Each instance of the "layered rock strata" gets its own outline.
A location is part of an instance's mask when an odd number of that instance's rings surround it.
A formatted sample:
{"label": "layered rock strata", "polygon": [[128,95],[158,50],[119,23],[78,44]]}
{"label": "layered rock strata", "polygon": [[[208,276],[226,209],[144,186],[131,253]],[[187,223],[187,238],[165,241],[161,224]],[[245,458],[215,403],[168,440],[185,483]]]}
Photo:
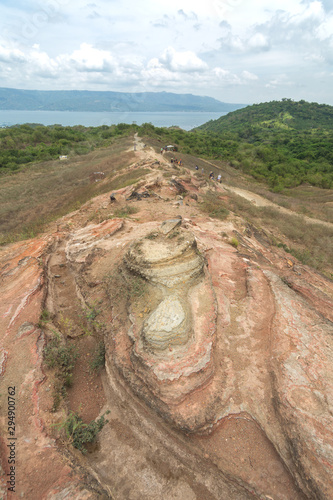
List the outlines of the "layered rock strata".
{"label": "layered rock strata", "polygon": [[[159,231],[132,243],[124,258],[126,268],[149,284],[149,294],[161,297],[154,310],[142,317],[135,313],[135,308],[130,307],[129,315],[131,322],[128,334],[132,341],[131,360],[135,372],[144,384],[164,403],[174,404],[183,400],[186,394],[199,388],[209,381],[214,372],[212,352],[216,330],[216,318],[215,297],[209,278],[205,272],[203,258],[198,252],[195,238],[189,231],[179,230],[173,232],[181,220],[164,222]],[[195,309],[197,304],[204,300],[206,304],[206,309],[199,321]]]}
{"label": "layered rock strata", "polygon": [[[202,498],[240,500],[251,498],[289,500],[333,500],[333,479],[332,396],[333,392],[332,281],[287,256],[233,215],[224,221],[208,218],[193,206],[176,207],[158,197],[139,203],[148,203],[136,220],[113,219],[83,227],[73,214],[65,234],[56,234],[2,248],[0,252],[1,304],[0,370],[5,389],[0,391],[1,405],[5,407],[8,386],[16,385],[18,409],[17,430],[20,458],[19,495],[35,500],[68,496],[74,499],[87,498],[149,499]],[[80,304],[99,304],[98,328],[105,331],[106,357],[105,392],[110,422],[103,428],[97,449],[80,459],[99,481],[107,495],[101,497],[96,489],[82,490],[81,476],[65,463],[52,434],[54,419],[60,422],[64,415],[51,413],[50,373],[43,370],[44,327],[38,325],[41,311],[46,304],[49,313],[79,321]],[[0,445],[5,458],[7,423],[2,412]],[[80,344],[85,337],[79,324],[73,342]],[[97,400],[97,385],[89,385],[89,399]],[[166,180],[159,193],[168,198],[171,191]],[[227,242],[235,233],[240,243],[237,250]],[[6,498],[5,481],[0,483],[0,493]],[[188,178],[186,189],[191,190],[195,181]],[[117,198],[128,197],[128,187]],[[180,210],[184,219],[175,216]],[[86,396],[85,385],[80,394]]]}

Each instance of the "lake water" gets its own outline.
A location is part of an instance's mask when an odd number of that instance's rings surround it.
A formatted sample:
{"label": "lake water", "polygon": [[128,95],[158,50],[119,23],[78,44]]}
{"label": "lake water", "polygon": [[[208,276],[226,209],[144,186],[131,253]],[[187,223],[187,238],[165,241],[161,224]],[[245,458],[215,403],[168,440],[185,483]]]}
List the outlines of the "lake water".
{"label": "lake water", "polygon": [[108,125],[123,123],[140,125],[144,123],[151,123],[155,126],[162,127],[178,126],[185,130],[189,130],[205,123],[210,120],[214,120],[228,113],[224,112],[84,112],[54,111],[0,110],[0,126],[10,126],[18,124],[31,123],[38,123],[44,125],[48,125],[59,124],[65,126],[83,125],[84,126],[95,126]]}

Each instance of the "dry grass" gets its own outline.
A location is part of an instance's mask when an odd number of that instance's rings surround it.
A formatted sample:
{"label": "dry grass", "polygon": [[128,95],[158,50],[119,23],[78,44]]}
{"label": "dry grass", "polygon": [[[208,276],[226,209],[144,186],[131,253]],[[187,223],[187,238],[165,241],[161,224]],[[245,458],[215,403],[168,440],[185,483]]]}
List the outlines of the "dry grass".
{"label": "dry grass", "polygon": [[225,220],[228,216],[229,212],[224,202],[217,197],[216,194],[209,190],[203,197],[203,201],[200,205],[201,210],[209,215],[209,217],[216,218],[220,220]]}
{"label": "dry grass", "polygon": [[[125,152],[132,143],[132,138],[122,138],[110,147],[97,150],[86,155],[71,158],[67,161],[51,161],[33,164],[22,169],[16,174],[1,177],[0,196],[1,201],[0,212],[0,243],[4,244],[9,242],[34,236],[44,228],[46,224],[78,208],[84,203],[96,195],[134,183],[143,173],[139,170],[120,175],[114,178],[116,173],[129,165],[135,158],[133,152]],[[96,171],[101,171],[105,173],[105,181],[90,183],[89,175]]]}
{"label": "dry grass", "polygon": [[[195,171],[195,165],[199,165],[199,173],[201,173],[201,168],[204,168],[204,177],[208,178],[209,171],[213,171],[216,178],[219,173],[222,175],[222,183],[240,188],[247,189],[266,198],[276,204],[289,209],[297,213],[306,215],[310,217],[315,218],[333,223],[333,189],[323,189],[313,186],[307,185],[303,185],[290,189],[286,189],[281,193],[274,193],[269,190],[265,184],[261,183],[250,176],[232,167],[227,161],[215,160],[211,160],[205,161],[188,154],[178,154],[183,160],[185,167],[189,168]],[[172,156],[170,152],[166,155]]]}
{"label": "dry grass", "polygon": [[271,240],[272,244],[282,247],[297,258],[302,262],[319,270],[328,276],[333,278],[333,230],[323,225],[307,223],[301,215],[291,215],[281,214],[278,209],[270,207],[256,207],[252,203],[241,197],[234,194],[229,195],[229,203],[231,210],[243,217],[256,226],[263,227],[271,232],[272,235]]}

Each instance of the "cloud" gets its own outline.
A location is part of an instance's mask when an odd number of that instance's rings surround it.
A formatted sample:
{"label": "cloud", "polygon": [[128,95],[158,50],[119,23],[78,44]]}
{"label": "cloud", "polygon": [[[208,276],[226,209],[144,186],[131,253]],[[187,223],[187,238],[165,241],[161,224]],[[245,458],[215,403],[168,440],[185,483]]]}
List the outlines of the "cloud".
{"label": "cloud", "polygon": [[251,80],[253,81],[258,80],[258,76],[246,70],[244,70],[241,75],[246,80]]}
{"label": "cloud", "polygon": [[317,38],[321,41],[324,41],[333,38],[333,14],[329,15],[327,15],[323,21],[319,24],[315,30],[315,34]]}
{"label": "cloud", "polygon": [[232,32],[228,29],[227,33],[220,39],[221,47],[230,51],[235,52],[243,53],[258,52],[266,51],[270,49],[270,44],[267,36],[260,32],[253,32],[250,36],[242,38],[240,36],[232,34]]}
{"label": "cloud", "polygon": [[172,47],[167,47],[157,60],[154,58],[153,63],[156,67],[156,63],[157,64],[166,69],[173,72],[201,72],[207,70],[207,64],[197,56],[194,52],[190,51],[186,51],[178,52]]}
{"label": "cloud", "polygon": [[80,49],[75,51],[69,56],[60,56],[59,60],[67,61],[74,64],[78,71],[83,71],[104,72],[111,72],[115,69],[116,65],[115,59],[113,57],[108,51],[104,50],[99,50],[86,43],[80,44]]}
{"label": "cloud", "polygon": [[71,88],[139,91],[152,90],[169,90],[209,95],[234,102],[247,102],[266,97],[277,98],[286,96],[285,89],[294,89],[293,98],[310,98],[332,102],[333,26],[333,0],[258,0],[249,3],[244,0],[211,0],[205,3],[194,3],[189,0],[170,0],[166,3],[143,0],[139,3],[132,0],[117,1],[111,0],[52,0],[14,1],[5,0],[0,3],[0,75],[3,86],[49,89]]}
{"label": "cloud", "polygon": [[192,11],[190,14],[185,13],[183,9],[179,9],[177,13],[177,14],[183,18],[183,20],[193,20],[197,21],[198,19],[197,15]]}
{"label": "cloud", "polygon": [[239,85],[242,83],[241,78],[240,78],[235,74],[234,74],[228,70],[219,67],[215,67],[212,72],[213,74],[216,78],[217,82],[221,85]]}
{"label": "cloud", "polygon": [[88,15],[89,20],[90,19],[94,19],[101,18],[101,16],[98,12],[94,10],[91,14]]}
{"label": "cloud", "polygon": [[0,61],[3,62],[9,63],[22,62],[25,60],[24,53],[21,51],[17,49],[10,48],[0,45]]}
{"label": "cloud", "polygon": [[254,34],[247,40],[247,43],[248,47],[252,50],[260,50],[258,51],[265,50],[269,50],[270,45],[267,36],[259,32],[258,32]]}

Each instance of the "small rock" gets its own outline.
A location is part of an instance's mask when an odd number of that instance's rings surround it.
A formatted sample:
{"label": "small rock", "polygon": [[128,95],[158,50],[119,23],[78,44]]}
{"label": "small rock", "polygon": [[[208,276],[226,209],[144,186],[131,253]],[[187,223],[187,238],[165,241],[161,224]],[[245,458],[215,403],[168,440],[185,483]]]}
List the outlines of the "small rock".
{"label": "small rock", "polygon": [[35,330],[35,325],[29,322],[24,322],[19,328],[17,333],[16,338],[20,338],[25,335],[27,335],[31,333]]}
{"label": "small rock", "polygon": [[167,234],[173,230],[177,227],[181,225],[182,219],[177,217],[177,218],[168,220],[163,222],[160,227],[160,232],[163,234]]}

